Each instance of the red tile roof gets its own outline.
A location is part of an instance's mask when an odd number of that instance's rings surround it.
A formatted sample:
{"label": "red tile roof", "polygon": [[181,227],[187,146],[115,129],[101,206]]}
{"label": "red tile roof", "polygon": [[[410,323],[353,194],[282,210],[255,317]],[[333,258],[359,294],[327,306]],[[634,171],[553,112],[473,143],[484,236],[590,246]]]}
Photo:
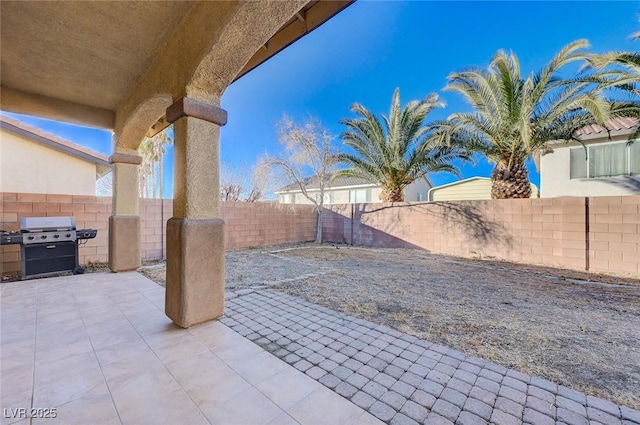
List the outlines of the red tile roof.
{"label": "red tile roof", "polygon": [[608,133],[608,131],[613,131],[630,130],[636,127],[639,123],[639,119],[633,118],[622,117],[620,118],[613,118],[605,122],[605,127],[595,124],[586,126],[576,131],[576,136],[588,135],[602,133]]}

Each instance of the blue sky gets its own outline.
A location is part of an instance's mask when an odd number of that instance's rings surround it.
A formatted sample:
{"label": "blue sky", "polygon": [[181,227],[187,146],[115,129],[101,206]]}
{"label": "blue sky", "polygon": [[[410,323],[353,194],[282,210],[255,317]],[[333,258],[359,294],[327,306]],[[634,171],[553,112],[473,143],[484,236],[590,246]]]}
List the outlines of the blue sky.
{"label": "blue sky", "polygon": [[[393,1],[377,2],[361,1],[354,4],[312,33],[297,42],[230,86],[222,98],[222,107],[228,111],[229,119],[221,134],[221,161],[231,166],[249,167],[265,152],[278,153],[275,125],[285,113],[298,121],[310,114],[317,116],[336,137],[336,145],[340,147],[339,134],[344,130],[338,120],[350,116],[349,107],[355,101],[378,113],[387,113],[393,90],[399,86],[403,103],[437,91],[448,106],[431,114],[430,119],[446,118],[449,114],[470,109],[457,94],[441,91],[450,72],[470,66],[486,66],[498,49],[513,50],[519,57],[524,75],[545,65],[558,50],[573,40],[584,38],[590,40],[592,53],[613,50],[638,50],[639,42],[629,41],[629,34],[639,30],[638,17],[640,2],[545,1],[529,2]],[[111,133],[31,118],[19,117],[30,124],[106,154],[111,154]],[[467,165],[462,169],[463,177],[489,176],[492,166],[480,158],[475,166]],[[448,173],[429,176],[435,184],[444,184],[458,179]],[[170,172],[166,172],[166,196],[171,197]],[[533,183],[539,184],[539,176],[531,165]],[[165,170],[172,167],[168,156]]]}

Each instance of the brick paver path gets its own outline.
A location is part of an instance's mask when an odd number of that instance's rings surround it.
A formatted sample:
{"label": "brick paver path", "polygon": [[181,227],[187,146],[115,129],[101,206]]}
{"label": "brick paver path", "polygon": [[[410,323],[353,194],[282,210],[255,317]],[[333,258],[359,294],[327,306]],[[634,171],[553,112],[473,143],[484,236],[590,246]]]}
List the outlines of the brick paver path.
{"label": "brick paver path", "polygon": [[239,291],[240,296],[228,300],[223,323],[387,423],[394,424],[455,424],[466,425],[487,424],[504,425],[521,424],[544,425],[560,424],[573,425],[640,425],[640,412],[572,389],[473,357],[467,357],[463,353],[404,334],[387,327],[351,317],[321,306],[273,290]]}

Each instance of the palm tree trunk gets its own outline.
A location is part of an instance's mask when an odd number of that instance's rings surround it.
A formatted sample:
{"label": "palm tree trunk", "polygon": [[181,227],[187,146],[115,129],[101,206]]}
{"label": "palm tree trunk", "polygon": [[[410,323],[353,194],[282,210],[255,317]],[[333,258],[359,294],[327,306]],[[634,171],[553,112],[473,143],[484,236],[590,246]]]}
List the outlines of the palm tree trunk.
{"label": "palm tree trunk", "polygon": [[404,194],[402,188],[392,188],[390,189],[383,189],[382,193],[381,193],[380,197],[383,202],[404,202]]}
{"label": "palm tree trunk", "polygon": [[524,163],[516,162],[509,167],[508,162],[500,162],[496,164],[491,177],[492,183],[491,193],[492,199],[530,198],[531,194],[531,186],[528,171]]}
{"label": "palm tree trunk", "polygon": [[164,154],[162,144],[159,153],[159,166],[158,170],[159,184],[159,198],[162,199],[164,198],[163,191],[163,159],[164,161],[163,154]]}

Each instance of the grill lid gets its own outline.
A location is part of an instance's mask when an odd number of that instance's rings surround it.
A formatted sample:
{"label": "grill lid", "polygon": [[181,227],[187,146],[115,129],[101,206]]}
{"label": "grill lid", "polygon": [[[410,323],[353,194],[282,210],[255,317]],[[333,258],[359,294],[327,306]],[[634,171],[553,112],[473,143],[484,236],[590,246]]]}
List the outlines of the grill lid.
{"label": "grill lid", "polygon": [[39,232],[54,231],[75,230],[75,221],[74,217],[67,216],[69,217],[25,217],[21,219],[21,230],[25,232]]}

